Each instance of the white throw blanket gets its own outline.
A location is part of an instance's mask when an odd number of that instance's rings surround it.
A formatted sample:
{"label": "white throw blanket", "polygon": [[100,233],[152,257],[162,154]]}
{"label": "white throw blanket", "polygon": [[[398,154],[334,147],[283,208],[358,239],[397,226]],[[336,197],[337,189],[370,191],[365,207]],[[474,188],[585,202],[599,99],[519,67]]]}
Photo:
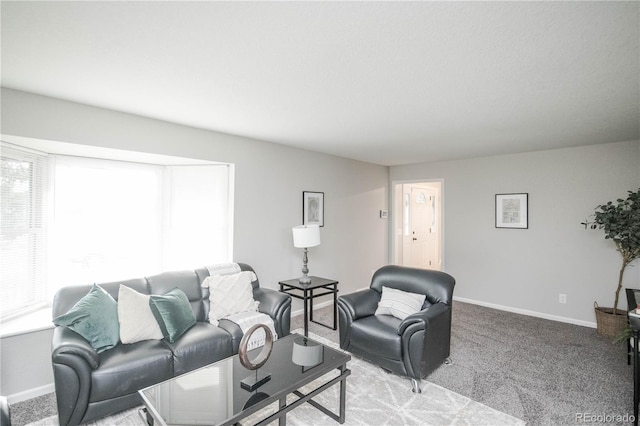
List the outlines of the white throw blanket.
{"label": "white throw blanket", "polygon": [[206,266],[206,268],[209,272],[210,276],[219,275],[228,275],[237,273],[241,272],[241,268],[237,263],[233,263],[229,262],[230,263],[221,263],[213,265]]}
{"label": "white throw blanket", "polygon": [[[278,337],[274,327],[274,323],[271,317],[266,314],[258,312],[240,312],[242,313],[233,314],[225,317],[224,319],[234,322],[242,329],[243,335],[254,325],[259,324],[264,324],[268,326],[273,336],[273,341],[277,340]],[[257,329],[252,335],[247,345],[248,350],[254,349],[264,345],[266,338],[266,332],[262,329]]]}

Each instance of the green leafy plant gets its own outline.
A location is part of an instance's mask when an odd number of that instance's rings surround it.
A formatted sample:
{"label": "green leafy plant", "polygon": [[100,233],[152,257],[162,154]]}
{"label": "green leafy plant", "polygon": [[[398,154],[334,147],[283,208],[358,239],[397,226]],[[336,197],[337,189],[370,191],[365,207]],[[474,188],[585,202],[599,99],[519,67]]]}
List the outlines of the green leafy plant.
{"label": "green leafy plant", "polygon": [[622,264],[619,274],[618,285],[615,294],[613,313],[616,314],[625,268],[636,259],[640,257],[640,187],[637,192],[629,191],[627,199],[617,199],[616,202],[608,202],[605,204],[597,206],[594,215],[594,226],[605,231],[605,239],[611,239],[614,243],[617,250],[622,255]]}
{"label": "green leafy plant", "polygon": [[616,334],[613,339],[613,342],[617,344],[625,343],[629,339],[633,338],[633,333],[631,328],[628,324],[625,328]]}

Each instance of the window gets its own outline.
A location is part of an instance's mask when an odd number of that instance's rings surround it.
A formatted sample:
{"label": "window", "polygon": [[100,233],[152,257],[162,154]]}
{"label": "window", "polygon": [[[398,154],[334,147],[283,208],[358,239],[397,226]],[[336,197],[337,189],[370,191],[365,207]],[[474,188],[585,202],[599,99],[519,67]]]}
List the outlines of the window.
{"label": "window", "polygon": [[213,259],[230,259],[230,234],[228,230],[231,226],[229,211],[229,171],[226,165],[201,165],[197,166],[170,166],[166,168],[165,174],[168,185],[169,208],[165,230],[164,268],[168,270],[191,268],[195,265],[210,265]]}
{"label": "window", "polygon": [[45,234],[44,230],[45,208],[46,163],[47,157],[36,153],[3,146],[1,152],[0,229],[0,314],[4,317],[11,313],[15,314],[44,305],[47,299],[47,293],[41,291],[45,281]]}
{"label": "window", "polygon": [[49,276],[52,283],[50,287],[53,292],[60,286],[112,281],[155,273],[161,271],[162,221],[162,167],[118,161],[56,156],[53,163],[55,188],[53,195],[52,218],[49,231]]}
{"label": "window", "polygon": [[231,241],[230,166],[225,164],[167,165],[56,155],[41,155],[2,143],[2,250],[0,292],[0,313],[4,319],[50,302],[56,290],[63,286],[113,281],[148,275],[171,269],[188,269],[231,260]]}

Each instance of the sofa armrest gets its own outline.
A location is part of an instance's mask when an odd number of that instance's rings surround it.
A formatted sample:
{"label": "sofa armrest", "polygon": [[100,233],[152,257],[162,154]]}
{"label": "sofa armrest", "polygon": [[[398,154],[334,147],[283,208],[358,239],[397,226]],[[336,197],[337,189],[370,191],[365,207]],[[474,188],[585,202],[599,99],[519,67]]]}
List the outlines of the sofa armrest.
{"label": "sofa armrest", "polygon": [[259,311],[269,315],[274,321],[274,325],[279,338],[283,337],[290,334],[291,304],[291,296],[275,290],[257,287],[259,288],[254,288],[253,293],[254,300],[259,301]]}
{"label": "sofa armrest", "polygon": [[54,330],[52,342],[52,361],[55,363],[58,357],[66,355],[76,355],[82,359],[94,370],[98,368],[100,364],[100,360],[98,354],[95,350],[84,338],[67,327],[57,326]]}
{"label": "sofa armrest", "polygon": [[52,341],[52,361],[57,403],[59,424],[63,426],[81,424],[88,405],[91,387],[91,379],[92,371],[98,368],[100,363],[98,355],[86,340],[72,330],[62,326],[58,326],[54,329]]}

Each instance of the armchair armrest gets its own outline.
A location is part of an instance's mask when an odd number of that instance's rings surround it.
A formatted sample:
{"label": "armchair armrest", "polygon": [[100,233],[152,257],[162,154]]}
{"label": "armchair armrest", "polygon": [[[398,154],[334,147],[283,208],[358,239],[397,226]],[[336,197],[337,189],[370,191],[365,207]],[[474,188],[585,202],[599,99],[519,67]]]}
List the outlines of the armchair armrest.
{"label": "armchair armrest", "polygon": [[437,303],[417,313],[411,315],[404,319],[399,326],[398,333],[401,337],[403,349],[403,362],[409,377],[420,379],[425,377],[441,364],[445,358],[449,356],[450,346],[451,312],[451,307],[443,303]]}
{"label": "armchair armrest", "polygon": [[56,363],[57,359],[66,355],[74,355],[78,356],[83,360],[94,370],[98,368],[100,364],[100,360],[98,354],[95,350],[83,337],[66,327],[62,326],[57,326],[54,330],[52,342],[52,361]]}
{"label": "armchair armrest", "polygon": [[416,325],[419,329],[425,329],[429,327],[429,325],[447,317],[451,309],[448,305],[442,303],[438,303],[427,308],[421,311],[408,316],[400,323],[398,331],[398,335],[401,335],[405,333],[409,327]]}
{"label": "armchair armrest", "polygon": [[338,300],[338,306],[344,313],[349,315],[352,322],[353,321],[368,316],[374,315],[377,308],[380,297],[379,293],[376,290],[366,289],[360,291],[340,296]]}
{"label": "armchair armrest", "polygon": [[380,299],[380,294],[375,290],[367,289],[340,296],[338,299],[339,341],[341,349],[349,350],[352,323],[360,318],[374,315]]}

